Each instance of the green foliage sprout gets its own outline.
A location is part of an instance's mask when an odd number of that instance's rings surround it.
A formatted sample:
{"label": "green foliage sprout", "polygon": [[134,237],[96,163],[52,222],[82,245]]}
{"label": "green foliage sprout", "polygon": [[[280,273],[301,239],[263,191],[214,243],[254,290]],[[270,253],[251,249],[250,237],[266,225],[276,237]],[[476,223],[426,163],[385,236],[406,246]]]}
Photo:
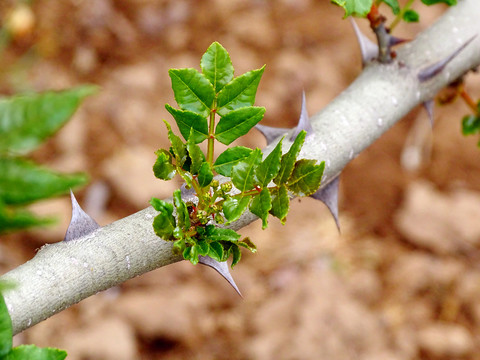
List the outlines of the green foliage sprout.
{"label": "green foliage sprout", "polygon": [[[214,160],[215,141],[228,145],[251,130],[264,116],[265,108],[254,106],[257,89],[265,67],[251,71],[234,78],[234,69],[228,52],[219,43],[213,42],[202,57],[200,65],[202,73],[193,68],[181,69],[171,69],[169,73],[178,110],[167,104],[166,108],[173,117],[185,141],[173,133],[170,124],[165,121],[171,146],[169,150],[161,149],[156,152],[157,159],[152,169],[156,177],[163,180],[170,180],[177,174],[183,178],[188,188],[193,188],[199,202],[183,202],[181,189],[173,192],[173,203],[153,198],[150,203],[160,213],[154,218],[153,225],[156,234],[163,239],[174,242],[173,250],[194,264],[198,263],[200,256],[208,256],[218,261],[225,261],[232,255],[232,268],[241,258],[240,246],[255,252],[256,248],[249,238],[240,239],[241,235],[231,229],[223,227],[239,219],[247,209],[262,219],[262,228],[266,229],[268,213],[285,223],[289,208],[290,196],[308,196],[319,188],[324,168],[324,163],[317,164],[315,160],[296,160],[306,137],[306,131],[300,132],[286,153],[282,155],[282,138],[266,158],[259,148],[251,149],[241,146],[229,147]],[[206,156],[198,144],[207,141],[207,151]],[[228,178],[221,183],[214,178],[216,173]]]}

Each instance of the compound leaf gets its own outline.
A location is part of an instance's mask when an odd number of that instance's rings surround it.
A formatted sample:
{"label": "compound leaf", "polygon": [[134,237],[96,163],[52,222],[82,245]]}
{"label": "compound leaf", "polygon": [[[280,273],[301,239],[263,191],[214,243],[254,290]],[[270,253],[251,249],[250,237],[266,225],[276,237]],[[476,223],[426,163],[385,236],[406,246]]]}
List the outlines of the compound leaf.
{"label": "compound leaf", "polygon": [[18,205],[30,203],[34,201],[66,193],[72,188],[85,184],[88,180],[85,174],[62,174],[37,165],[30,161],[18,158],[0,158],[0,201],[7,205],[12,204]]}
{"label": "compound leaf", "polygon": [[304,141],[306,136],[306,131],[302,130],[295,139],[288,152],[282,156],[280,168],[278,174],[274,179],[275,184],[280,186],[282,184],[286,183],[290,176],[293,170],[295,163],[297,157],[299,153]]}
{"label": "compound leaf", "polygon": [[201,187],[205,187],[209,185],[213,179],[213,173],[211,169],[209,164],[207,162],[203,162],[199,170],[198,177],[198,182]]}
{"label": "compound leaf", "polygon": [[244,107],[230,112],[221,118],[215,129],[215,138],[223,144],[228,145],[238,138],[244,135],[262,119],[266,108],[249,106],[250,107]]}
{"label": "compound leaf", "polygon": [[183,69],[170,69],[169,73],[171,80],[175,99],[179,106],[183,110],[188,110],[206,117],[210,112],[215,96],[214,88],[206,76],[200,73],[196,69],[190,68]]}
{"label": "compound leaf", "polygon": [[232,197],[226,200],[223,204],[223,212],[228,224],[235,221],[239,219],[242,214],[246,211],[250,202],[251,198],[249,195],[244,197],[238,198]]}
{"label": "compound leaf", "polygon": [[203,73],[214,87],[215,93],[217,93],[228,83],[233,79],[234,73],[234,69],[229,54],[223,46],[217,42],[213,42],[202,57],[200,65]]}
{"label": "compound leaf", "polygon": [[278,143],[274,149],[266,158],[256,169],[255,176],[260,186],[264,187],[268,185],[273,178],[277,175],[280,169],[281,160],[282,154],[282,145],[283,137]]}
{"label": "compound leaf", "polygon": [[227,149],[222,153],[218,156],[213,166],[214,170],[219,174],[229,177],[231,176],[232,167],[240,161],[248,157],[251,153],[252,149],[246,147],[240,146],[235,146]]}
{"label": "compound leaf", "polygon": [[262,229],[265,229],[268,225],[267,220],[268,214],[272,206],[272,201],[270,193],[268,189],[263,189],[259,194],[254,197],[250,206],[250,211],[257,216],[262,219]]}
{"label": "compound leaf", "polygon": [[253,176],[256,168],[261,161],[262,153],[260,149],[256,148],[246,159],[240,161],[235,165],[233,166],[231,174],[233,183],[238,189],[242,192],[253,189],[255,184],[254,176]]}
{"label": "compound leaf", "polygon": [[253,106],[258,86],[265,68],[265,65],[262,68],[248,72],[236,78],[225,86],[218,95],[217,102],[217,112],[222,116],[224,116],[231,111],[242,107]]}
{"label": "compound leaf", "polygon": [[291,175],[286,184],[289,190],[296,194],[300,196],[307,196],[313,194],[319,188],[324,169],[324,161],[318,166],[315,160],[300,159],[302,160],[297,161]]}
{"label": "compound leaf", "polygon": [[62,360],[66,358],[67,354],[65,351],[53,348],[40,348],[34,345],[21,345],[14,348],[1,360],[26,360],[24,359],[33,360]]}
{"label": "compound leaf", "polygon": [[288,192],[285,185],[281,185],[278,189],[274,189],[271,194],[272,198],[272,207],[269,212],[274,216],[278,218],[285,225],[287,215],[289,211],[289,200]]}
{"label": "compound leaf", "polygon": [[0,138],[2,139],[0,143],[0,153],[12,152],[19,154],[23,154],[33,150],[45,140],[59,130],[70,118],[76,110],[84,98],[96,92],[97,87],[91,86],[82,86],[70,90],[55,92],[47,92],[38,94],[22,95],[0,99]]}
{"label": "compound leaf", "polygon": [[[196,143],[200,143],[208,138],[208,124],[207,119],[203,116],[194,112],[187,110],[179,110],[174,108],[167,104],[166,103],[165,107],[174,118],[181,133],[185,140],[189,140],[190,136],[193,136],[193,141]],[[192,129],[193,133],[191,134]]]}
{"label": "compound leaf", "polygon": [[153,171],[155,176],[156,177],[163,180],[168,180],[172,179],[175,175],[176,171],[176,167],[172,163],[172,155],[167,151],[163,149],[156,151],[157,159],[153,167]]}

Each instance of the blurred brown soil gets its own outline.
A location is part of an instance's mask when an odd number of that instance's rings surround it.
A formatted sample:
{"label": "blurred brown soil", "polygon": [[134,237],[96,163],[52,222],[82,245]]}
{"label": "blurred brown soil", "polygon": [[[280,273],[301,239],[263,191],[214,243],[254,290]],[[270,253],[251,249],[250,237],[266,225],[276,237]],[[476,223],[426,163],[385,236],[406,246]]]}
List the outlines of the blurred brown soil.
{"label": "blurred brown soil", "polygon": [[[232,272],[245,297],[241,299],[210,269],[183,263],[159,269],[90,298],[17,336],[15,341],[66,348],[70,359],[331,359],[480,359],[480,270],[477,264],[480,238],[480,154],[474,138],[461,137],[460,120],[468,108],[460,103],[436,109],[433,138],[427,130],[424,137],[425,156],[416,172],[402,168],[402,153],[412,128],[428,121],[424,109],[417,108],[347,166],[341,178],[341,236],[324,206],[311,199],[295,200],[285,227],[272,219],[266,232],[256,223],[243,230],[260,247],[257,255],[244,254],[245,261]],[[89,82],[101,86],[99,94],[87,100],[68,125],[33,155],[38,160],[63,171],[87,171],[92,183],[77,194],[84,208],[103,225],[146,207],[150,196],[167,197],[177,185],[156,181],[152,175],[153,151],[167,144],[162,118],[169,118],[163,104],[174,103],[167,71],[171,67],[197,67],[202,53],[212,41],[220,41],[230,52],[237,74],[267,64],[256,101],[267,108],[264,125],[292,127],[298,119],[302,89],[306,92],[309,114],[315,113],[341,92],[360,71],[360,55],[349,22],[341,20],[342,11],[326,1],[302,0],[217,0],[195,1],[36,0],[33,5],[30,22],[5,50],[0,61],[0,88],[5,95],[24,90],[58,89]],[[61,241],[69,220],[69,200],[65,197],[33,206],[38,213],[59,215],[57,227],[2,237],[1,269],[5,271],[29,259],[43,243]],[[445,8],[438,6],[422,13],[421,24],[400,25],[397,35],[411,38],[435,20]],[[242,142],[244,146],[265,146],[262,137],[256,132]],[[466,86],[477,97],[480,93],[477,75],[470,76]],[[0,5],[1,16],[5,20],[15,3],[9,0]],[[360,26],[368,32],[368,25],[359,21]]]}

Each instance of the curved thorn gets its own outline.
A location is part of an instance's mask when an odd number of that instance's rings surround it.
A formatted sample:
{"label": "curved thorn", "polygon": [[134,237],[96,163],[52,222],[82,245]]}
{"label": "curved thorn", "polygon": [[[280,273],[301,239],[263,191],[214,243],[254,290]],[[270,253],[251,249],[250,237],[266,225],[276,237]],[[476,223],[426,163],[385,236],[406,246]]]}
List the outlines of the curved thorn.
{"label": "curved thorn", "polygon": [[451,61],[470,43],[472,42],[477,35],[475,35],[468,40],[458,48],[445,58],[423,69],[417,74],[417,77],[421,83],[431,79],[442,71],[448,64]]}
{"label": "curved thorn", "polygon": [[70,190],[71,201],[72,205],[72,217],[64,238],[64,241],[71,241],[86,235],[94,231],[100,227],[97,222],[90,217],[87,213],[85,213],[78,203],[72,191]]}
{"label": "curved thorn", "polygon": [[400,38],[393,36],[390,35],[389,38],[389,45],[391,46],[395,46],[401,44],[405,42],[409,42],[411,40],[407,39]]}
{"label": "curved thorn", "polygon": [[318,191],[309,196],[324,203],[327,207],[334,218],[337,228],[340,234],[340,225],[338,217],[338,202],[339,180],[339,175],[328,184],[327,186],[318,190]]}
{"label": "curved thorn", "polygon": [[424,107],[427,112],[430,122],[430,123],[433,128],[434,122],[434,101],[435,100],[431,99],[422,103]]}
{"label": "curved thorn", "polygon": [[300,117],[297,125],[294,131],[290,137],[290,141],[294,141],[295,139],[302,130],[304,130],[307,132],[307,136],[314,134],[313,129],[311,125],[307,110],[305,92],[303,92],[302,95],[302,104]]}
{"label": "curved thorn", "polygon": [[243,297],[229,271],[228,265],[227,262],[220,262],[211,258],[212,257],[204,256],[199,256],[199,263],[210,267],[217,271],[235,290],[239,295],[243,298]]}
{"label": "curved thorn", "polygon": [[355,21],[350,17],[350,21],[354,30],[360,48],[362,60],[362,66],[365,67],[366,63],[378,57],[379,50],[377,45],[362,33],[358,27]]}
{"label": "curved thorn", "polygon": [[291,129],[281,128],[277,128],[258,124],[254,127],[258,130],[263,134],[266,139],[268,145],[274,141],[274,140],[288,132]]}

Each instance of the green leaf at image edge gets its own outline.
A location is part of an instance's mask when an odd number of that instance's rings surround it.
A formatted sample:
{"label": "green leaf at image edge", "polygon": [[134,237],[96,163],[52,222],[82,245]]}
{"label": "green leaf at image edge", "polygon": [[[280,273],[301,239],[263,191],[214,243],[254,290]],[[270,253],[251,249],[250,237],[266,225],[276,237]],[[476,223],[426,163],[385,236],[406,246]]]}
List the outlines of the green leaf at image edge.
{"label": "green leaf at image edge", "polygon": [[24,154],[33,150],[55,133],[68,121],[77,109],[81,102],[88,96],[97,92],[97,87],[93,86],[82,86],[73,89],[55,92],[51,91],[37,94],[31,94],[19,95],[7,98],[0,99],[0,153],[5,153]]}
{"label": "green leaf at image edge", "polygon": [[467,115],[463,117],[462,122],[462,131],[463,135],[470,135],[478,133],[480,133],[480,118],[479,116],[471,115]]}
{"label": "green leaf at image edge", "polygon": [[203,116],[206,117],[210,112],[215,96],[215,92],[213,87],[209,80],[195,69],[191,68],[187,68],[185,69],[170,69],[169,73],[172,83],[172,88],[174,92],[174,96],[177,103],[182,110],[188,110]]}
{"label": "green leaf at image edge", "polygon": [[218,95],[217,102],[217,113],[223,117],[231,111],[238,109],[242,107],[253,106],[255,100],[257,89],[265,68],[265,65],[262,68],[248,72],[234,79],[223,88]]}
{"label": "green leaf at image edge", "polygon": [[215,93],[217,93],[228,83],[233,79],[234,73],[234,69],[229,54],[223,46],[217,42],[213,42],[202,57],[200,65],[203,73],[208,79],[215,89]]}
{"label": "green leaf at image edge", "polygon": [[344,18],[351,16],[366,17],[368,13],[369,13],[373,3],[373,0],[331,0],[331,2],[341,7],[345,10]]}
{"label": "green leaf at image edge", "polygon": [[18,158],[0,158],[0,201],[7,205],[9,204],[16,205],[27,204],[39,200],[67,193],[70,189],[83,185],[87,182],[88,178],[85,174],[62,174],[38,165],[30,161]]}
{"label": "green leaf at image edge", "polygon": [[2,206],[0,203],[0,234],[9,232],[14,231],[26,229],[37,226],[43,226],[50,225],[55,223],[55,219],[50,217],[44,218],[45,217],[40,218],[29,212],[21,208],[16,207],[12,206],[13,207]]}
{"label": "green leaf at image edge", "polygon": [[40,348],[34,345],[21,345],[14,348],[1,360],[62,360],[66,358],[67,354],[65,351],[53,348]]}
{"label": "green leaf at image edge", "polygon": [[13,333],[11,320],[8,311],[4,298],[2,294],[0,294],[0,356],[3,360],[3,356],[9,353],[12,347],[12,341]]}
{"label": "green leaf at image edge", "polygon": [[457,4],[457,0],[421,0],[423,4],[428,5],[432,5],[440,3],[443,3],[449,6],[452,6]]}

